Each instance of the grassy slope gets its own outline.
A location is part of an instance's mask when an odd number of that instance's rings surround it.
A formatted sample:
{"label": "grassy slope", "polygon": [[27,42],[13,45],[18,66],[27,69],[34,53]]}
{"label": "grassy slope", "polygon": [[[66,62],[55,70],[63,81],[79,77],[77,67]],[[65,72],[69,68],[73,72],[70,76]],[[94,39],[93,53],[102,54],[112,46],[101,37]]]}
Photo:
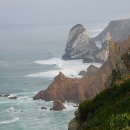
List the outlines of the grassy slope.
{"label": "grassy slope", "polygon": [[87,100],[83,102],[79,105],[80,118],[79,121],[81,121],[81,130],[130,130],[130,76],[121,81],[121,84],[115,85],[114,86],[114,87],[109,88],[99,94],[93,99],[88,101],[89,100]]}

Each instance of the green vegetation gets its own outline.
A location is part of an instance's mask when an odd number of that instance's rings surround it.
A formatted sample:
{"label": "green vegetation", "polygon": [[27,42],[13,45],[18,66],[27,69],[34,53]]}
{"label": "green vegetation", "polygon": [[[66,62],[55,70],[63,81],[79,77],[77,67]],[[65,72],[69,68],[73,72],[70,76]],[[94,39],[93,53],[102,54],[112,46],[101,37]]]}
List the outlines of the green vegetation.
{"label": "green vegetation", "polygon": [[90,100],[86,100],[79,105],[79,118],[81,126],[81,130],[130,130],[130,76],[127,76],[129,77],[124,79],[126,80],[122,80],[121,84],[116,84],[112,87],[108,88],[96,96],[94,99]]}

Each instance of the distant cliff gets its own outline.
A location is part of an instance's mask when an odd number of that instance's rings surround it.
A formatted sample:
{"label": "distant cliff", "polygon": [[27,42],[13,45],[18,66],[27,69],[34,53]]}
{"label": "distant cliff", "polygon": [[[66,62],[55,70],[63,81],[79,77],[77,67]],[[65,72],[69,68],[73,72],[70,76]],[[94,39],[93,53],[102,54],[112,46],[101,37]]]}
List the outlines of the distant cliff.
{"label": "distant cliff", "polygon": [[112,70],[116,68],[116,63],[119,57],[129,48],[130,44],[130,36],[128,39],[121,43],[120,44],[110,41],[109,46],[109,55],[107,60],[102,66],[99,70],[92,74],[81,78],[82,79],[74,78],[69,78],[64,76],[60,71],[60,73],[56,78],[55,76],[54,80],[46,90],[42,91],[35,95],[33,99],[35,100],[37,99],[41,99],[49,101],[52,100],[60,100],[64,102],[65,101],[70,101],[79,103],[86,99],[90,99],[92,98],[101,91],[105,89],[105,84],[112,71]]}
{"label": "distant cliff", "polygon": [[122,19],[124,20],[119,20],[111,21],[105,29],[97,36],[93,38],[90,38],[84,26],[80,24],[77,25],[73,27],[70,31],[68,40],[66,45],[65,54],[61,57],[66,60],[71,59],[83,59],[84,62],[104,62],[106,61],[108,57],[109,49],[108,40],[112,40],[113,42],[117,42],[125,40],[130,34],[130,19]]}

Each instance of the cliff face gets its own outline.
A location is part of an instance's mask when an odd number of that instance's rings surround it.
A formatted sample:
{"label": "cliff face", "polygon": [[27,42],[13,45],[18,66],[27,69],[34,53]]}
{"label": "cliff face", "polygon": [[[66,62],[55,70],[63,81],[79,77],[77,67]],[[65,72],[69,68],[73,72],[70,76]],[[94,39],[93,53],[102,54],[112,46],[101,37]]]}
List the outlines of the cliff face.
{"label": "cliff face", "polygon": [[130,123],[129,125],[130,119],[130,70],[130,48],[126,49],[125,48],[121,49],[122,45],[128,47],[130,47],[130,38],[128,43],[125,40],[125,44],[121,44],[121,46],[117,48],[119,56],[117,56],[116,66],[115,69],[113,69],[111,74],[106,83],[107,88],[92,99],[90,100],[85,100],[79,105],[78,110],[75,111],[75,118],[71,120],[68,126],[68,130],[115,130],[119,130],[130,129]]}
{"label": "cliff face", "polygon": [[84,62],[104,62],[106,61],[108,57],[109,49],[108,40],[113,40],[111,41],[117,42],[125,40],[130,34],[130,19],[124,19],[122,20],[118,20],[110,22],[106,28],[97,36],[93,38],[89,38],[85,28],[84,26],[79,24],[73,27],[70,32],[65,51],[65,54],[63,55],[63,59],[83,59]]}
{"label": "cliff face", "polygon": [[82,79],[73,78],[75,79],[66,77],[61,73],[57,76],[49,87],[45,90],[40,92],[36,95],[35,95],[33,99],[35,100],[37,99],[41,99],[49,101],[50,100],[62,100],[64,103],[65,99],[67,101],[78,102],[78,103],[82,102],[85,98],[90,99],[94,97],[94,96],[105,88],[104,84],[105,84],[108,78],[112,71],[112,70],[116,68],[116,62],[121,55],[129,48],[130,44],[130,36],[128,39],[123,42],[119,44],[112,42],[109,43],[109,49],[110,47],[109,54],[109,55],[107,60],[99,70],[93,74],[80,78]]}

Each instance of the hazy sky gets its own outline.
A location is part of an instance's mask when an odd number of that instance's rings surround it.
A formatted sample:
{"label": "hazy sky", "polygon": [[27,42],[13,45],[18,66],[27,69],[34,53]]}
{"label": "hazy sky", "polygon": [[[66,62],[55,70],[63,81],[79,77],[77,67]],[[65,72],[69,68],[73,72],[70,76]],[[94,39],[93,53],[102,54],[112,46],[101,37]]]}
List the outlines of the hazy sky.
{"label": "hazy sky", "polygon": [[90,21],[88,22],[101,21],[109,21],[113,19],[128,18],[130,17],[130,0],[0,0],[0,24],[27,24],[34,23],[39,24],[39,23],[43,24],[50,23],[72,23],[77,22],[75,23]]}

